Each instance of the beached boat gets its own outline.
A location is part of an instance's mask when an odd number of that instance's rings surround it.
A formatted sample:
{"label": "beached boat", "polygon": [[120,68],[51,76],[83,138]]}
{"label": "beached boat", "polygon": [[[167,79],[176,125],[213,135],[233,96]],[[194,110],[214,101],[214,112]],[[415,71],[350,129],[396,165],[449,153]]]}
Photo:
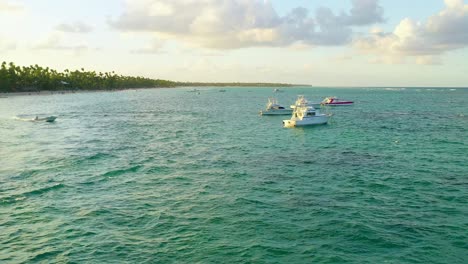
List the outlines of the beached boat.
{"label": "beached boat", "polygon": [[354,102],[352,101],[350,101],[339,99],[335,97],[328,97],[324,99],[321,104],[323,105],[332,106],[342,106],[353,105]]}
{"label": "beached boat", "polygon": [[268,103],[265,110],[260,111],[260,114],[263,115],[288,115],[292,113],[294,111],[291,109],[287,109],[279,104],[277,99],[275,98],[268,98]]}
{"label": "beached boat", "polygon": [[304,103],[295,105],[293,113],[291,119],[287,120],[283,120],[283,126],[288,128],[293,127],[313,125],[317,125],[324,124],[328,123],[329,115],[319,113],[315,108]]}

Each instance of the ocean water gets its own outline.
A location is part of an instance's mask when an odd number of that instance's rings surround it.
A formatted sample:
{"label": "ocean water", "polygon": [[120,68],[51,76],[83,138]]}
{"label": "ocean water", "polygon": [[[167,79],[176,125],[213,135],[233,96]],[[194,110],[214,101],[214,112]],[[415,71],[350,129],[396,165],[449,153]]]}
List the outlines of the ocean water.
{"label": "ocean water", "polygon": [[[200,88],[200,94],[180,88],[9,97],[0,99],[0,263],[468,263],[468,89],[286,88],[274,95],[272,88],[227,88],[225,93],[217,88]],[[275,96],[286,106],[292,104],[299,93],[314,101],[332,95],[355,101],[355,106],[326,109],[333,115],[329,125],[291,129],[282,128],[282,120],[289,116],[259,116],[258,111],[264,108],[269,96]],[[14,118],[26,115],[58,115],[56,123],[28,122]]]}

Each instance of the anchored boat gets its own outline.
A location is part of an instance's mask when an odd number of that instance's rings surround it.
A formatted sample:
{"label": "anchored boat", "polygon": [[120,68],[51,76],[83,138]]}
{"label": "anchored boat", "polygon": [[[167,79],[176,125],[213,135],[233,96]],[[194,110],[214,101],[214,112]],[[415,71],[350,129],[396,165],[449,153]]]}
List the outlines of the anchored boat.
{"label": "anchored boat", "polygon": [[287,120],[283,120],[283,126],[288,128],[293,127],[313,125],[317,125],[324,124],[328,123],[329,115],[320,113],[312,106],[306,104],[305,102],[301,104],[296,104],[292,115],[291,119]]}
{"label": "anchored boat", "polygon": [[328,97],[324,99],[321,104],[323,105],[334,106],[340,106],[353,105],[354,102],[352,101],[345,100],[339,99],[335,97]]}
{"label": "anchored boat", "polygon": [[40,121],[50,122],[54,122],[55,121],[57,117],[55,116],[51,116],[40,118],[37,116],[31,121],[41,122]]}
{"label": "anchored boat", "polygon": [[279,104],[277,99],[275,98],[268,98],[268,103],[265,110],[260,111],[260,114],[263,115],[288,115],[292,113],[294,111],[291,109],[287,109]]}
{"label": "anchored boat", "polygon": [[311,106],[317,109],[318,108],[320,108],[321,104],[322,103],[318,103],[310,102],[303,96],[305,95],[298,95],[298,97],[296,101],[293,105],[290,106],[291,109],[293,109],[297,106],[295,105],[304,105]]}

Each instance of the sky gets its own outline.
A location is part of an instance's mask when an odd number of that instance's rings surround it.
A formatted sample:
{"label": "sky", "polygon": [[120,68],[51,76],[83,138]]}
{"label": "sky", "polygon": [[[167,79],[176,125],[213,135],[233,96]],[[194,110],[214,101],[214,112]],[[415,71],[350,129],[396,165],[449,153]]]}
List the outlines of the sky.
{"label": "sky", "polygon": [[371,86],[468,87],[468,0],[238,0],[0,0],[0,60],[23,66],[37,64],[59,70],[84,68],[99,71],[115,71],[121,74],[179,81],[220,82],[274,82],[328,86],[348,86],[352,87]]}

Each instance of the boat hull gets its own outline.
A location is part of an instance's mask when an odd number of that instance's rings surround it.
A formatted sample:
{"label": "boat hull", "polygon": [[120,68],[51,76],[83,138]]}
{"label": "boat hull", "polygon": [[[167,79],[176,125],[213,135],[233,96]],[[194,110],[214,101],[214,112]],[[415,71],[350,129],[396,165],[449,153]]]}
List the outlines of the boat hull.
{"label": "boat hull", "polygon": [[[305,105],[309,106],[314,107],[312,108],[319,109],[321,107],[322,103],[308,103]],[[296,105],[290,105],[291,110],[292,109],[295,109]]]}
{"label": "boat hull", "polygon": [[283,120],[283,126],[287,128],[296,127],[306,126],[315,125],[320,125],[327,124],[328,122],[329,116],[325,115],[320,115],[322,116],[317,116],[301,119],[295,119],[293,118],[289,120]]}
{"label": "boat hull", "polygon": [[31,121],[40,122],[53,122],[55,121],[57,117],[55,116],[51,116],[47,117],[34,119]]}
{"label": "boat hull", "polygon": [[276,110],[272,109],[270,110],[260,111],[260,114],[263,115],[291,115],[293,111],[292,109],[282,109]]}
{"label": "boat hull", "polygon": [[325,103],[322,105],[331,106],[349,106],[353,105],[353,102],[338,102],[336,103]]}

